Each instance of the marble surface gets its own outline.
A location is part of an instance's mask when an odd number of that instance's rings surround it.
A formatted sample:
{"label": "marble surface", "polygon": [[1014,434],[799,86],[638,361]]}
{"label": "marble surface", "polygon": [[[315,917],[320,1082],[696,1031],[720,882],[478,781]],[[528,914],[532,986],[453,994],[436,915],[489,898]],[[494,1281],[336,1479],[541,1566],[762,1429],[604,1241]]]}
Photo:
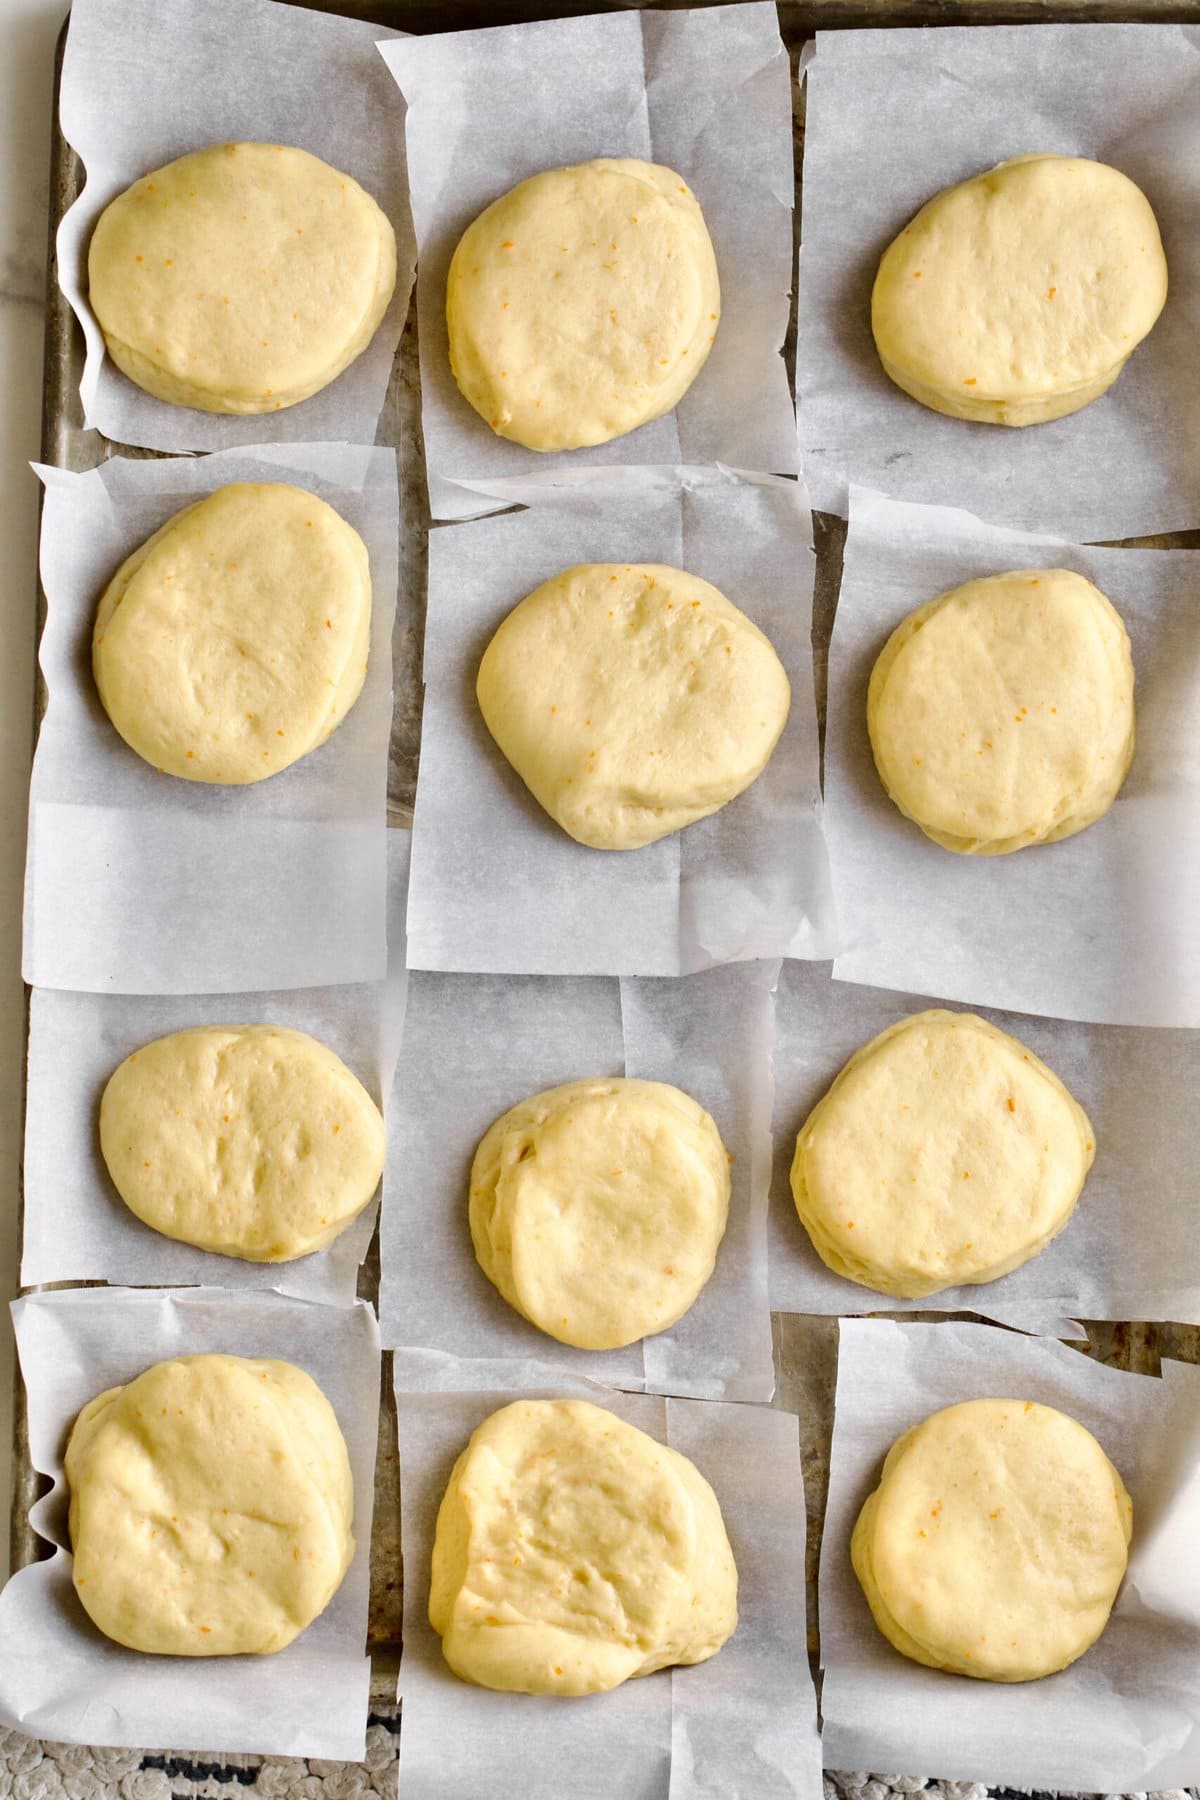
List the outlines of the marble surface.
{"label": "marble surface", "polygon": [[[20,975],[20,933],[27,788],[32,731],[38,489],[28,465],[39,449],[41,378],[51,104],[55,42],[66,10],[62,0],[0,0],[0,537],[5,581],[3,650],[0,654],[0,1290],[5,1301],[16,1291],[17,1209],[25,1011]],[[0,1323],[0,1565],[7,1566],[13,1361],[11,1332],[6,1313]]]}

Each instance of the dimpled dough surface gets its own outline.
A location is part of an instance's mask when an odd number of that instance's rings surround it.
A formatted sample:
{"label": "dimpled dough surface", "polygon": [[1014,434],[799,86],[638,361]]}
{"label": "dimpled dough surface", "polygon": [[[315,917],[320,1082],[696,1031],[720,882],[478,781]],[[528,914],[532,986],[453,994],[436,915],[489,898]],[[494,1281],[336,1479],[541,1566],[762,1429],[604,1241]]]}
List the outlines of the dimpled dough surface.
{"label": "dimpled dough surface", "polygon": [[1132,1503],[1118,1474],[1093,1436],[1075,1420],[1047,1406],[1020,1400],[986,1399],[962,1403],[938,1412],[897,1440],[885,1459],[880,1486],[866,1501],[853,1532],[852,1563],[880,1631],[903,1655],[928,1666],[992,1681],[1017,1682],[1037,1679],[1066,1667],[1086,1651],[1104,1629],[1125,1571],[1132,1528]]}
{"label": "dimpled dough surface", "polygon": [[270,144],[233,142],[195,151],[139,179],[109,204],[97,222],[88,257],[89,297],[115,364],[141,388],[170,403],[215,413],[256,414],[291,406],[324,388],[366,348],[383,318],[395,287],[397,255],[393,228],[375,202],[356,182],[303,150]]}
{"label": "dimpled dough surface", "polygon": [[1097,821],[1111,806],[1131,765],[1135,746],[1134,673],[1128,633],[1114,607],[1092,583],[1066,569],[1016,571],[975,580],[935,598],[903,619],[885,645],[870,676],[867,704],[867,727],[879,776],[892,801],[934,841],[957,853],[998,854],[1067,837]]}
{"label": "dimpled dough surface", "polygon": [[694,381],[710,351],[720,316],[720,286],[714,252],[699,205],[682,179],[669,168],[630,159],[603,159],[537,174],[499,198],[468,226],[452,258],[447,282],[447,321],[452,372],[465,398],[498,434],[538,452],[603,444],[671,410]]}
{"label": "dimpled dough surface", "polygon": [[786,673],[766,636],[717,589],[695,576],[664,565],[587,564],[565,571],[530,594],[502,622],[483,655],[476,693],[488,729],[506,758],[545,810],[578,842],[599,849],[639,848],[719,809],[749,786],[766,766],[787,720],[791,694]]}
{"label": "dimpled dough surface", "polygon": [[354,1557],[352,1477],[345,1442],[330,1404],[308,1374],[286,1362],[202,1355],[156,1363],[130,1383],[98,1395],[78,1415],[66,1451],[74,1586],[87,1613],[103,1634],[134,1650],[180,1656],[259,1654],[282,1650],[325,1609]]}
{"label": "dimpled dough surface", "polygon": [[352,708],[365,680],[370,638],[371,586],[367,549],[358,535],[331,507],[306,490],[286,484],[229,484],[173,517],[122,564],[99,601],[93,636],[93,670],[100,698],[115,728],[134,751],[161,772],[200,782],[243,785],[274,775],[324,742]]}
{"label": "dimpled dough surface", "polygon": [[450,1668],[462,1678],[493,1689],[551,1695],[582,1695],[606,1690],[669,1665],[698,1663],[715,1654],[737,1627],[737,1574],[716,1496],[690,1461],[607,1411],[583,1401],[532,1401],[507,1405],[479,1426],[455,1465],[438,1515],[432,1561],[429,1615]]}
{"label": "dimpled dough surface", "polygon": [[577,1081],[531,1096],[496,1119],[479,1144],[471,1170],[469,1214],[473,1244],[482,1269],[509,1303],[548,1335],[586,1349],[617,1348],[672,1325],[687,1311],[711,1275],[725,1227],[730,1193],[729,1160],[715,1123],[699,1104],[675,1087],[651,1081],[613,1078]]}
{"label": "dimpled dough surface", "polygon": [[884,369],[895,383],[925,405],[950,416],[1020,427],[1073,413],[1106,391],[1159,316],[1167,293],[1167,269],[1155,216],[1145,196],[1122,172],[1094,161],[1055,154],[1015,158],[933,197],[893,242],[880,263],[872,298],[872,329]]}
{"label": "dimpled dough surface", "polygon": [[279,1026],[201,1026],[154,1040],[127,1058],[110,1077],[100,1105],[100,1143],[105,1162],[122,1200],[139,1219],[169,1237],[221,1254],[264,1263],[288,1260],[324,1248],[365,1208],[378,1187],[385,1154],[385,1130],[379,1110],[351,1071],[328,1048],[302,1032]]}
{"label": "dimpled dough surface", "polygon": [[798,1133],[790,1181],[798,1213],[821,1259],[835,1272],[877,1292],[915,1299],[951,1286],[991,1281],[1042,1251],[1070,1218],[1095,1153],[1090,1120],[1055,1075],[1021,1043],[975,1015],[932,1009],[899,1021],[855,1053]]}

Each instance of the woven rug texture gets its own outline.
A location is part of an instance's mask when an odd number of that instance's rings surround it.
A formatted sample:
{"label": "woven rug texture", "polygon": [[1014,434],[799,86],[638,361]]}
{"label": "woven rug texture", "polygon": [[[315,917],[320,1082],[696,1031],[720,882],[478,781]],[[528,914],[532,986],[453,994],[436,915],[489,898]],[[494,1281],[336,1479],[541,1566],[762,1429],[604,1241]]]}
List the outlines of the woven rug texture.
{"label": "woven rug texture", "polygon": [[[372,1714],[368,1729],[366,1758],[360,1763],[167,1751],[155,1753],[37,1741],[0,1727],[0,1800],[372,1800],[398,1800],[397,1766],[399,1714]],[[1200,1789],[1112,1797],[1047,1794],[992,1788],[976,1783],[931,1781],[926,1778],[854,1772],[825,1775],[825,1800],[945,1800],[1200,1800]],[[489,1800],[485,1776],[477,1793],[460,1795],[459,1800]],[[757,1800],[753,1794],[740,1794],[728,1800]]]}

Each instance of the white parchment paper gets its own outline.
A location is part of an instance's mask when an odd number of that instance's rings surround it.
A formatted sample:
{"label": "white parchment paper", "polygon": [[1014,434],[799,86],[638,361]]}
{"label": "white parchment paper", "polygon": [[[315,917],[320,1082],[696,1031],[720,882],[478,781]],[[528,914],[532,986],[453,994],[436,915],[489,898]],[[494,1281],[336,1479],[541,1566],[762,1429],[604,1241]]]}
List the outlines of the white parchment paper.
{"label": "white parchment paper", "polygon": [[[909,1324],[842,1321],[829,1492],[822,1544],[819,1595],[824,1682],[822,1696],[825,1760],[831,1768],[920,1768],[937,1777],[1027,1790],[1162,1791],[1196,1784],[1200,1772],[1200,1565],[1195,1526],[1200,1490],[1200,1367],[1164,1360],[1161,1379],[1106,1368],[1066,1347],[970,1323]],[[849,1538],[861,1504],[877,1484],[883,1459],[895,1438],[933,1412],[963,1400],[986,1397],[1030,1399],[1069,1413],[1095,1435],[1125,1480],[1134,1503],[1134,1532],[1128,1572],[1105,1633],[1072,1668],[1036,1682],[1012,1685],[972,1680],[919,1666],[895,1652],[877,1630],[850,1565]]]}
{"label": "white parchment paper", "polygon": [[1052,1336],[1072,1335],[1071,1318],[1200,1321],[1200,1251],[1193,1223],[1200,1166],[1192,1113],[1200,1079],[1200,1033],[1073,1023],[985,1010],[982,1015],[1032,1049],[1060,1077],[1088,1113],[1096,1134],[1096,1157],[1071,1222],[1047,1249],[1007,1277],[984,1285],[957,1287],[917,1301],[878,1295],[831,1272],[816,1255],[796,1213],[788,1180],[798,1130],[847,1060],[859,1047],[896,1022],[939,1001],[831,980],[828,965],[784,964],[775,1007],[774,1171],[769,1228],[771,1305],[775,1310],[823,1314],[887,1311],[973,1311],[1014,1326]]}
{"label": "white parchment paper", "polygon": [[[405,173],[403,104],[379,63],[375,43],[394,34],[377,25],[267,0],[75,0],[63,66],[60,103],[61,130],[86,167],[86,190],[63,218],[57,240],[59,282],[84,330],[87,352],[80,390],[86,424],[121,442],[167,451],[209,450],[269,442],[374,440],[412,290],[415,252]],[[166,403],[143,392],[105,359],[102,335],[87,300],[87,253],[94,225],[106,205],[136,179],[192,150],[227,141],[274,142],[305,149],[358,181],[380,205],[397,233],[398,284],[387,314],[366,351],[329,387],[305,401],[274,413],[244,417],[214,415]]]}
{"label": "white parchment paper", "polygon": [[326,1250],[290,1262],[258,1263],[215,1255],[154,1232],[124,1206],[106,1170],[98,1140],[99,1102],[108,1078],[129,1053],[166,1033],[206,1024],[268,1023],[306,1031],[343,1058],[381,1107],[388,1106],[399,1047],[407,981],[402,948],[409,834],[389,831],[389,975],[384,982],[253,994],[149,997],[34,989],[30,1004],[25,1132],[22,1285],[98,1280],[131,1285],[213,1285],[244,1289],[274,1288],[306,1298],[347,1305],[355,1298],[358,1270],[371,1239],[378,1207],[370,1205]]}
{"label": "white parchment paper", "polygon": [[[380,1369],[378,1332],[370,1306],[328,1307],[270,1293],[251,1294],[204,1288],[188,1291],[97,1289],[34,1295],[13,1304],[19,1356],[28,1397],[30,1451],[34,1467],[53,1478],[55,1488],[31,1510],[31,1521],[55,1552],[14,1575],[0,1596],[0,1720],[35,1737],[114,1746],[217,1746],[223,1750],[360,1760],[364,1750],[371,1666],[365,1652]],[[84,1404],[107,1387],[127,1382],[158,1360],[211,1352],[288,1360],[307,1370],[330,1400],[346,1440],[354,1481],[356,1555],[329,1608],[297,1639],[274,1657],[154,1658],[119,1646],[92,1626],[72,1590],[63,1456],[70,1428]]]}
{"label": "white parchment paper", "polygon": [[[725,463],[788,474],[798,469],[793,412],[780,350],[791,310],[793,173],[790,77],[773,4],[753,3],[671,12],[630,10],[381,43],[380,50],[407,100],[407,155],[420,260],[417,285],[425,446],[433,517],[456,517],[481,510],[479,500],[456,490],[456,481],[579,464]],[[447,268],[458,239],[474,217],[509,188],[539,171],[601,157],[630,157],[666,164],[681,174],[698,196],[716,252],[723,296],[716,343],[700,375],[672,413],[598,449],[542,455],[498,437],[461,397],[450,370],[444,309]]]}
{"label": "white parchment paper", "polygon": [[[1195,349],[1200,330],[1200,29],[1193,25],[1038,24],[1036,31],[1022,26],[882,29],[819,33],[808,70],[797,371],[801,456],[816,507],[845,515],[847,481],[879,488],[899,498],[963,506],[1004,524],[1095,541],[1194,527],[1200,524],[1200,390]],[[944,418],[905,395],[884,376],[870,332],[870,295],[879,259],[892,239],[936,192],[1011,157],[1032,152],[1070,154],[1112,163],[1143,188],[1157,216],[1169,265],[1170,294],[1158,323],[1109,393],[1071,417],[1022,430]]]}
{"label": "white parchment paper", "polygon": [[[408,921],[410,967],[484,972],[676,975],[731,960],[832,954],[835,927],[819,813],[818,757],[810,640],[812,588],[811,519],[802,485],[768,477],[742,477],[726,469],[613,470],[507,486],[526,511],[431,532],[424,665],[425,696]],[[766,770],[746,792],[715,814],[637,851],[605,852],[578,845],[543,811],[493,743],[474,697],[477,666],[491,635],[516,603],[548,578],[578,563],[665,562],[710,580],[767,633],[788,673],[792,689],[790,720]]]}
{"label": "white parchment paper", "polygon": [[[386,972],[386,790],[392,707],[392,641],[398,578],[399,502],[395,451],[345,445],[289,445],[162,461],[114,459],[83,475],[39,467],[45,490],[41,537],[41,573],[48,609],[39,655],[48,695],[32,772],[25,902],[24,976],[31,984],[82,991],[175,994],[322,986],[382,979]],[[369,551],[373,591],[370,663],[363,691],[345,720],[323,746],[268,780],[242,788],[186,782],[153,770],[123,742],[103,711],[91,673],[91,639],[96,604],[119,563],[174,513],[233,481],[289,482],[308,489],[334,507],[362,536]]]}
{"label": "white parchment paper", "polygon": [[[554,1372],[572,1370],[615,1387],[738,1400],[769,1400],[774,1384],[766,1267],[766,1205],[770,1171],[770,1074],[771,994],[778,962],[727,966],[677,980],[412,974],[402,1054],[392,1101],[381,1235],[381,1327],[384,1343],[395,1346],[396,1380],[406,1389],[494,1387],[496,1361],[510,1361],[522,1371],[535,1359]],[[685,1316],[667,1331],[618,1350],[593,1353],[562,1344],[539,1331],[504,1301],[476,1263],[468,1223],[469,1172],[477,1144],[496,1117],[526,1096],[573,1079],[613,1075],[670,1082],[710,1111],[732,1158],[730,1218],[713,1275]]]}
{"label": "white parchment paper", "polygon": [[722,1800],[737,1794],[760,1800],[821,1800],[820,1746],[806,1652],[804,1500],[796,1417],[761,1408],[613,1393],[568,1377],[551,1388],[523,1388],[520,1398],[578,1397],[605,1407],[690,1458],[716,1491],[738,1570],[740,1624],[721,1652],[704,1664],[628,1682],[607,1694],[574,1701],[497,1693],[459,1681],[446,1666],[426,1612],[435,1517],[455,1459],[478,1424],[516,1396],[511,1392],[412,1395],[397,1391],[402,1490],[401,1530],[405,1573],[400,1781],[405,1800],[458,1800],[477,1791],[483,1768],[489,1800]]}
{"label": "white parchment paper", "polygon": [[[1200,552],[1096,549],[1003,530],[956,510],[906,505],[852,488],[844,570],[830,655],[829,720],[825,756],[825,826],[844,941],[834,969],[839,978],[1022,1012],[1141,1026],[1200,1027],[1200,762],[1194,721],[1200,689]],[[996,857],[960,856],[932,843],[888,801],[874,767],[866,727],[866,693],[871,668],[891,631],[917,605],[969,579],[1009,569],[1070,567],[1091,580],[1113,601],[1131,636],[1136,679],[1137,751],[1131,771],[1110,813],[1073,838]]]}

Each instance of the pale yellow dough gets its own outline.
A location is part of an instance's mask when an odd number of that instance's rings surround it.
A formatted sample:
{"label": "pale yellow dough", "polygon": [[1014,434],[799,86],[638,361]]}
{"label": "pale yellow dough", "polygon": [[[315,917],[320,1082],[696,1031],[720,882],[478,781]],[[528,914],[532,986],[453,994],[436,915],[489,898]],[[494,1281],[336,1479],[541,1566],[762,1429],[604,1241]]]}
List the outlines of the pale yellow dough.
{"label": "pale yellow dough", "polygon": [[125,1386],[106,1390],[82,1408],[72,1430],[65,1457],[75,1589],[88,1615],[104,1635],[134,1650],[176,1656],[263,1654],[282,1650],[324,1610],[340,1585],[354,1555],[352,1477],[346,1446],[330,1403],[308,1374],[287,1362],[210,1354],[158,1362]]}
{"label": "pale yellow dough", "polygon": [[99,601],[93,636],[93,670],[101,701],[116,730],[136,753],[161,772],[198,782],[243,785],[274,775],[325,742],[351,709],[363,687],[369,653],[372,597],[368,553],[361,538],[334,509],[306,490],[288,484],[229,484],[174,516],[123,562]]}
{"label": "pale yellow dough", "polygon": [[600,1692],[667,1666],[702,1662],[718,1651],[737,1627],[737,1573],[716,1496],[690,1461],[603,1409],[578,1400],[523,1400],[504,1407],[479,1426],[455,1464],[438,1515],[432,1561],[429,1615],[450,1668],[462,1679],[498,1690],[569,1696]]}
{"label": "pale yellow dough", "polygon": [[397,260],[394,230],[377,204],[355,181],[299,148],[247,142],[215,145],[188,154],[138,180],[107,206],[95,227],[88,258],[89,297],[113,361],[137,386],[171,403],[218,414],[258,414],[294,405],[328,385],[365,349],[382,321],[395,287]]}
{"label": "pale yellow dough", "polygon": [[899,1021],[854,1053],[798,1133],[790,1180],[797,1212],[819,1256],[837,1274],[880,1293],[915,1299],[952,1286],[992,1281],[1038,1254],[1066,1226],[1093,1160],[1096,1145],[1089,1119],[1056,1075],[1020,1042],[974,1014],[931,1009]]}
{"label": "pale yellow dough", "polygon": [[605,444],[674,408],[698,374],[711,349],[721,312],[719,278],[712,244],[697,200],[680,176],[668,168],[631,159],[602,159],[539,173],[497,199],[467,228],[452,257],[447,282],[447,319],[451,368],[464,397],[498,434],[538,452]]}
{"label": "pale yellow dough", "polygon": [[880,1485],[863,1506],[850,1543],[853,1565],[881,1632],[899,1652],[922,1665],[1002,1683],[1035,1680],[1065,1668],[1085,1652],[1103,1631],[1126,1569],[1133,1505],[1119,1475],[1094,1437],[1073,1418],[1030,1400],[986,1399],[961,1403],[936,1413],[895,1441],[884,1463]]}
{"label": "pale yellow dough", "polygon": [[895,239],[881,260],[872,295],[872,329],[884,370],[899,387],[930,408],[955,417],[1019,428],[1074,413],[1106,391],[1159,316],[1167,294],[1167,269],[1155,216],[1145,196],[1123,173],[1106,165],[1077,157],[1037,154],[1013,159],[934,196]]}
{"label": "pale yellow dough", "polygon": [[730,1191],[729,1159],[714,1120],[699,1104],[673,1085],[627,1078],[599,1078],[568,1083],[522,1100],[493,1123],[478,1146],[471,1170],[468,1218],[479,1265],[510,1305],[551,1337],[587,1350],[617,1348],[670,1327],[688,1310],[711,1275],[727,1219]]}
{"label": "pale yellow dough", "polygon": [[158,1232],[202,1249],[255,1262],[287,1261],[325,1248],[368,1205],[380,1181],[387,1142],[380,1110],[350,1070],[330,1049],[301,1031],[269,1025],[196,1027],[154,1040],[129,1056],[110,1077],[102,1096],[99,1118],[101,1152],[120,1197],[135,1215]]}
{"label": "pale yellow dough", "polygon": [[891,800],[937,844],[960,853],[998,855],[1076,834],[1103,816],[1116,797],[1132,763],[1135,745],[1134,673],[1129,636],[1112,603],[1087,580],[1068,569],[1021,570],[971,581],[916,608],[892,633],[872,670],[867,697],[867,725],[878,774]]}
{"label": "pale yellow dough", "polygon": [[764,769],[786,724],[790,703],[789,680],[768,638],[716,588],[695,576],[664,565],[589,564],[570,569],[543,584],[514,608],[498,628],[481,660],[476,692],[484,719],[499,748],[544,809],[577,841],[596,849],[640,848],[718,810],[745,790]]}

